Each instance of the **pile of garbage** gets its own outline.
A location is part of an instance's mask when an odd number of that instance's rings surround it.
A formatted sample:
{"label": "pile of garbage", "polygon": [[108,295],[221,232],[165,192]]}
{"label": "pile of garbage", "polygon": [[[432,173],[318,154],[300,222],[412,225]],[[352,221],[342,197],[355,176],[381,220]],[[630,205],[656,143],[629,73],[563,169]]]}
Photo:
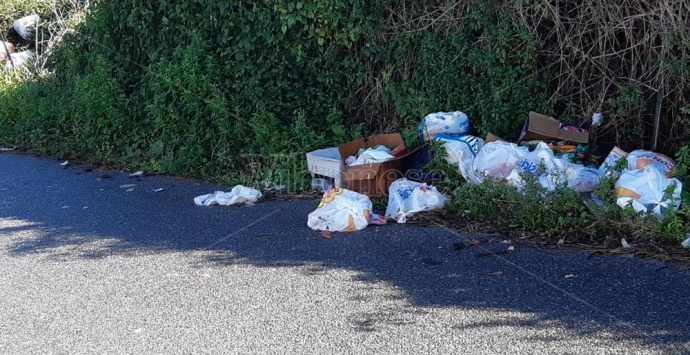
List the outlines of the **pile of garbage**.
{"label": "pile of garbage", "polygon": [[[17,48],[23,44],[30,44],[34,42],[36,36],[35,34],[41,20],[39,15],[33,14],[34,15],[25,16],[16,20],[13,24],[12,29],[17,35],[20,41],[25,43],[13,43],[6,40],[3,35],[0,39],[0,65],[4,64],[6,70],[17,70],[28,67],[32,63],[35,58],[34,53],[29,49],[17,52]],[[0,35],[2,35],[2,29],[0,29]]]}
{"label": "pile of garbage", "polygon": [[[423,119],[419,128],[419,136],[426,142],[424,146],[413,149],[406,147],[400,134],[377,135],[352,141],[338,146],[306,153],[308,166],[313,178],[311,185],[324,193],[318,208],[307,216],[307,226],[325,233],[359,231],[371,224],[385,224],[387,219],[402,223],[418,213],[442,208],[450,200],[433,186],[420,179],[416,181],[406,178],[407,172],[420,158],[428,163],[428,146],[433,141],[440,143],[446,149],[446,161],[454,166],[469,184],[480,184],[488,179],[503,181],[525,194],[526,178],[530,176],[548,193],[563,189],[570,189],[593,201],[598,201],[596,190],[604,178],[616,179],[617,204],[623,208],[632,208],[636,211],[661,216],[669,209],[676,210],[680,207],[682,183],[674,177],[676,165],[672,159],[662,154],[644,150],[636,150],[629,153],[615,147],[600,165],[598,157],[589,152],[589,132],[582,128],[565,125],[554,118],[531,111],[516,143],[506,141],[492,134],[487,135],[484,139],[470,134],[470,120],[466,114],[458,111],[433,113]],[[261,191],[238,185],[230,193],[220,192],[196,197],[195,204],[203,206],[218,205],[251,204],[261,198]],[[387,196],[387,207],[383,216],[374,212],[371,198]],[[603,117],[595,113],[592,126],[599,124]]]}
{"label": "pile of garbage", "polygon": [[[564,125],[554,118],[532,112],[529,116],[517,143],[508,142],[490,134],[486,140],[469,135],[469,121],[463,113],[438,113],[427,116],[420,127],[425,139],[441,142],[446,150],[448,163],[458,166],[458,170],[468,183],[478,184],[487,179],[503,180],[520,191],[525,191],[525,175],[533,175],[545,191],[552,192],[566,187],[596,201],[595,191],[604,177],[613,177],[617,179],[616,186],[617,204],[624,208],[630,206],[637,212],[652,213],[660,217],[668,208],[676,210],[680,207],[682,184],[678,179],[672,178],[676,171],[674,160],[662,154],[645,150],[638,150],[628,153],[615,146],[602,165],[598,165],[597,157],[588,153],[588,131],[579,128]],[[616,169],[623,158],[628,160],[621,173]],[[601,121],[601,115],[595,115],[594,121]]]}

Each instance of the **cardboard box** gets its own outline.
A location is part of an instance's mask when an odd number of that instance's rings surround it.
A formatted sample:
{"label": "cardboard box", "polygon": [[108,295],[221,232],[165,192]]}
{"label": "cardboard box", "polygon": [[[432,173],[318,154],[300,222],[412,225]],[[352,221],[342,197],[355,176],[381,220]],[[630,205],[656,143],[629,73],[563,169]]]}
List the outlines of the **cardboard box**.
{"label": "cardboard box", "polygon": [[488,133],[484,141],[486,145],[486,143],[488,143],[498,141],[506,141],[492,133]]}
{"label": "cardboard box", "polygon": [[403,177],[411,162],[411,156],[420,148],[410,151],[404,152],[392,160],[381,163],[369,164],[349,167],[343,162],[349,156],[356,156],[361,148],[369,148],[381,144],[392,150],[404,143],[402,136],[397,133],[393,134],[379,135],[371,136],[367,141],[362,138],[338,146],[343,166],[342,176],[343,180],[343,187],[366,195],[370,197],[382,197],[387,196],[389,185],[396,180]]}
{"label": "cardboard box", "polygon": [[334,181],[334,187],[338,188],[342,188],[342,173],[344,164],[339,151],[338,147],[331,147],[310,152],[306,154],[308,169],[311,173],[313,179],[317,175],[332,178]]}
{"label": "cardboard box", "polygon": [[560,121],[552,117],[534,112],[530,112],[527,120],[520,135],[518,142],[525,141],[539,140],[550,141],[567,141],[577,143],[588,144],[589,140],[589,133],[585,132],[575,132],[562,130]]}

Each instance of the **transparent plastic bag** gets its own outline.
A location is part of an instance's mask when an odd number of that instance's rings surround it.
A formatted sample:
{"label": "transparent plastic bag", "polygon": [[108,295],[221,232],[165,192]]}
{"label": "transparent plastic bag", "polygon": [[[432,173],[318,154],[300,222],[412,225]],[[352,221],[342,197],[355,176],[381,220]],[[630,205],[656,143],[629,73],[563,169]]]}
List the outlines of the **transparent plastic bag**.
{"label": "transparent plastic bag", "polygon": [[230,192],[217,191],[211,194],[203,195],[199,196],[194,199],[195,204],[199,206],[209,206],[218,205],[225,206],[255,203],[262,195],[260,191],[240,185],[236,185]]}
{"label": "transparent plastic bag", "polygon": [[27,41],[33,41],[35,32],[38,25],[40,21],[40,16],[35,14],[20,18],[13,23],[13,28],[21,38]]}
{"label": "transparent plastic bag", "polygon": [[518,147],[516,144],[503,141],[496,141],[485,144],[479,152],[473,163],[473,170],[481,182],[484,176],[500,179],[504,179],[509,176],[517,164],[529,153],[528,148],[524,147]]}
{"label": "transparent plastic bag", "polygon": [[307,225],[311,228],[315,230],[338,232],[351,232],[361,230],[367,227],[369,223],[372,206],[372,202],[367,196],[345,189],[332,189],[325,193],[318,208],[308,215]]}
{"label": "transparent plastic bag", "polygon": [[467,181],[476,184],[481,183],[481,179],[477,177],[473,169],[473,163],[478,153],[484,144],[484,140],[480,138],[468,135],[457,138],[449,138],[442,136],[438,136],[435,140],[442,142],[446,151],[446,159],[449,164],[457,165],[461,174],[465,179]]}
{"label": "transparent plastic bag", "polygon": [[644,168],[635,170],[627,170],[621,175],[616,184],[617,204],[624,208],[630,205],[639,212],[653,213],[660,216],[669,208],[676,210],[679,208],[681,200],[682,183],[677,179],[668,178],[660,171],[652,166],[645,166]]}
{"label": "transparent plastic bag", "polygon": [[391,218],[395,220],[399,223],[405,223],[408,218],[419,212],[442,208],[449,199],[439,192],[435,187],[420,183],[411,181],[403,178],[395,181],[389,186],[389,196],[387,209],[385,214],[386,218]]}

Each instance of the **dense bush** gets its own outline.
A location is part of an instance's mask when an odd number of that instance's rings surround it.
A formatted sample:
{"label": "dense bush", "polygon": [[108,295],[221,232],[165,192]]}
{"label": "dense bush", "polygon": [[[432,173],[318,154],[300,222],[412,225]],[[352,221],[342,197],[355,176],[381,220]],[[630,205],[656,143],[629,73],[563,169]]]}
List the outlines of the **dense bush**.
{"label": "dense bush", "polygon": [[[429,2],[423,6],[413,2],[344,0],[215,2],[210,0],[162,1],[123,0],[97,2],[88,19],[63,44],[54,59],[55,75],[33,82],[9,82],[0,87],[0,143],[35,147],[52,154],[120,163],[169,173],[198,175],[235,180],[242,174],[270,182],[304,184],[303,174],[291,170],[302,169],[302,152],[370,132],[399,130],[431,111],[463,109],[469,113],[479,133],[493,132],[514,138],[527,110],[544,108],[545,101],[536,71],[536,46],[529,36],[518,32],[507,19],[510,10],[484,4],[468,7],[466,21],[419,26],[411,24],[432,8],[444,8],[444,2]],[[395,12],[397,22],[410,24],[401,27],[388,21]]]}

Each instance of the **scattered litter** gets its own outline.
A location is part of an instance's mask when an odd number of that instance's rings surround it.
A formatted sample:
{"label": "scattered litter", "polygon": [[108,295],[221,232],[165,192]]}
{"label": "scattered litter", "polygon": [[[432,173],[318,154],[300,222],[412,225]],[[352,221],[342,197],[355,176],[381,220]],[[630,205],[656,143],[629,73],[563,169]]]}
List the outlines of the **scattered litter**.
{"label": "scattered litter", "polygon": [[125,185],[120,185],[120,188],[124,189],[131,188],[136,186],[136,184],[123,184]]}
{"label": "scattered litter", "polygon": [[419,128],[420,134],[424,139],[425,141],[429,141],[433,138],[440,134],[460,136],[466,135],[469,133],[470,123],[468,116],[462,112],[457,111],[455,112],[441,112],[429,114],[423,120]]}
{"label": "scattered litter", "polygon": [[442,208],[449,199],[439,192],[435,187],[402,178],[393,182],[389,188],[389,193],[388,206],[384,217],[394,219],[399,223],[405,223],[407,219],[416,213],[431,210]]}
{"label": "scattered litter", "polygon": [[315,190],[319,190],[322,194],[329,190],[333,188],[334,188],[329,180],[330,179],[322,178],[312,178],[311,183],[311,188]]}
{"label": "scattered litter", "polygon": [[557,243],[558,246],[560,246],[564,245],[565,241],[565,239],[559,239]]}
{"label": "scattered litter", "polygon": [[15,46],[12,44],[13,43],[0,41],[0,63],[4,63],[4,62],[9,60],[10,56],[10,54],[16,52]]}
{"label": "scattered litter", "polygon": [[342,188],[342,178],[343,162],[338,147],[331,147],[306,153],[306,157],[308,169],[312,175],[312,178],[316,178],[317,175],[333,179],[334,187],[337,188]]}
{"label": "scattered litter", "polygon": [[690,234],[688,234],[687,237],[688,238],[681,243],[682,247],[686,249],[690,249]]}
{"label": "scattered litter", "polygon": [[7,148],[5,147],[0,147],[0,152],[4,152],[13,151],[17,149],[16,147]]}
{"label": "scattered litter", "polygon": [[593,192],[600,183],[601,178],[597,169],[589,168],[579,164],[570,164],[565,170],[566,179],[568,188],[574,191],[582,193]]}
{"label": "scattered litter", "polygon": [[628,162],[628,169],[632,170],[641,169],[650,165],[658,170],[668,177],[672,177],[676,172],[676,164],[674,160],[665,155],[645,150],[635,150],[630,153],[627,158]]}
{"label": "scattered litter", "polygon": [[504,272],[499,270],[499,271],[492,272],[488,275],[495,276],[500,276],[504,274]]}
{"label": "scattered litter", "polygon": [[622,237],[621,242],[622,247],[628,249],[626,248],[631,248],[631,246],[624,237],[623,239]]}
{"label": "scattered litter", "polygon": [[386,224],[386,220],[384,216],[379,214],[373,213],[370,215],[370,219],[369,224],[376,225],[384,225]]}
{"label": "scattered litter", "polygon": [[90,207],[86,206],[83,206],[82,209],[87,209]]}
{"label": "scattered litter", "polygon": [[69,165],[69,161],[65,161],[62,163],[60,163],[60,166],[65,167]]}
{"label": "scattered litter", "polygon": [[325,193],[317,209],[309,214],[307,224],[310,228],[317,230],[339,232],[351,232],[361,230],[368,226],[372,209],[372,202],[367,196],[345,189],[333,189]]}
{"label": "scattered litter", "polygon": [[124,191],[128,192],[133,192],[136,190],[133,188],[129,188]]}
{"label": "scattered litter", "polygon": [[502,239],[501,244],[510,244],[513,242],[510,240],[503,240]]}
{"label": "scattered litter", "polygon": [[601,125],[603,120],[603,116],[601,112],[595,112],[592,117],[592,122],[591,126],[593,127],[597,127]]}
{"label": "scattered litter", "polygon": [[64,206],[62,206],[61,209],[67,209],[71,207],[67,205],[66,205]]}
{"label": "scattered litter", "polygon": [[573,278],[576,276],[573,274],[568,274],[563,277],[565,278]]}
{"label": "scattered litter", "polygon": [[240,185],[236,185],[230,192],[217,191],[213,193],[199,196],[194,199],[195,204],[199,206],[210,206],[217,205],[226,206],[244,204],[251,204],[256,202],[262,195],[260,191]]}
{"label": "scattered litter", "polygon": [[164,188],[157,188],[155,189],[151,190],[154,192],[160,192],[164,191]]}
{"label": "scattered litter", "polygon": [[13,23],[13,28],[21,38],[27,41],[33,41],[35,32],[38,25],[40,21],[40,16],[36,14],[23,17],[17,20]]}
{"label": "scattered litter", "polygon": [[515,246],[512,245],[510,246],[506,249],[510,252],[514,252],[515,250]]}
{"label": "scattered litter", "polygon": [[669,208],[676,210],[679,208],[681,200],[682,183],[677,179],[672,179],[668,178],[659,170],[651,166],[647,166],[638,170],[627,170],[621,175],[616,184],[617,204],[624,208],[630,205],[636,212],[642,212],[653,213],[660,217]]}
{"label": "scattered litter", "polygon": [[140,177],[144,176],[144,171],[136,171],[136,172],[129,174],[129,176],[130,178],[135,177]]}
{"label": "scattered litter", "polygon": [[34,54],[29,49],[24,51],[10,54],[11,61],[7,61],[5,64],[5,68],[8,70],[20,70],[24,68],[33,62],[35,58]]}
{"label": "scattered litter", "polygon": [[322,230],[321,235],[324,239],[328,240],[332,239],[332,233],[329,231],[323,231]]}

